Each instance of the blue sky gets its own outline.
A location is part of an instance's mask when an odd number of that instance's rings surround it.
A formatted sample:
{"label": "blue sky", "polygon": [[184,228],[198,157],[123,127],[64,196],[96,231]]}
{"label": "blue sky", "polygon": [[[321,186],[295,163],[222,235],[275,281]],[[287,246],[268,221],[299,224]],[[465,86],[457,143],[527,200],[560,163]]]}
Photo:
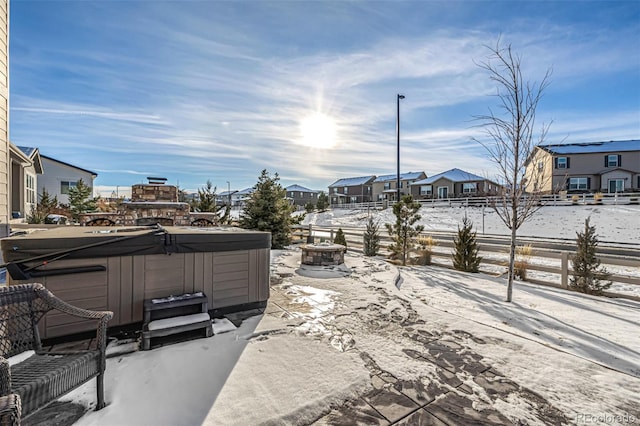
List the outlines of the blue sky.
{"label": "blue sky", "polygon": [[[554,69],[550,85],[538,109],[538,123],[553,121],[547,142],[581,142],[640,138],[640,1],[491,2],[487,1],[339,1],[10,1],[10,138],[15,144],[38,147],[43,154],[98,172],[95,186],[107,189],[145,182],[147,176],[162,176],[184,189],[194,191],[210,179],[221,191],[252,186],[263,168],[280,174],[282,185],[296,184],[323,190],[338,178],[396,172],[396,93],[407,96],[401,103],[401,171],[425,171],[429,176],[456,167],[481,175],[495,176],[484,149],[471,139],[482,135],[471,118],[497,106],[494,85],[476,63],[485,60],[499,37],[521,55],[526,79],[537,82],[548,68]],[[305,118],[321,113],[324,126],[314,132],[323,141],[335,135],[335,143],[331,148],[311,146]]]}

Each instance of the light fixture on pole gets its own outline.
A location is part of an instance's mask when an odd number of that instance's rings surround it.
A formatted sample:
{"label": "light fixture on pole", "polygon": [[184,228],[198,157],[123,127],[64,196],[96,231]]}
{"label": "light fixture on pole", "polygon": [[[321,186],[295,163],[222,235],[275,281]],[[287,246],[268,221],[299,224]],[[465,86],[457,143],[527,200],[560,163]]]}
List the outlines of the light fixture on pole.
{"label": "light fixture on pole", "polygon": [[397,124],[396,128],[397,132],[397,185],[397,191],[396,202],[400,201],[401,194],[400,187],[401,182],[400,179],[400,100],[405,98],[405,95],[397,94]]}

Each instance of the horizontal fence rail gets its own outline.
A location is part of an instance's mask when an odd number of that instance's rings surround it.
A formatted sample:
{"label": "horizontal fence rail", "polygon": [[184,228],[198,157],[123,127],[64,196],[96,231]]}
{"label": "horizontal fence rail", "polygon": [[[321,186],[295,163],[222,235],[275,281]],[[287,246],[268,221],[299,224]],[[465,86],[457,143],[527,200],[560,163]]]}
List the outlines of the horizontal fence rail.
{"label": "horizontal fence rail", "polygon": [[[576,244],[574,240],[524,237],[517,239],[517,246],[531,246],[531,255],[528,260],[527,270],[557,275],[557,282],[546,279],[529,278],[525,281],[555,287],[568,288],[568,281],[572,271],[570,259],[576,254]],[[640,245],[633,244],[607,245],[601,243],[598,247],[597,253],[602,265],[610,271],[616,271],[607,279],[614,283],[640,285]],[[509,236],[493,235],[476,236],[481,258],[481,271],[496,275],[496,267],[507,267],[510,240]],[[424,232],[420,235],[432,237],[436,244],[432,249],[432,264],[438,266],[452,267],[450,261],[454,246],[454,239],[456,232],[438,231],[440,232]],[[293,243],[317,243],[323,241],[332,241],[339,227],[332,227],[309,225],[296,225],[292,233]],[[349,249],[358,252],[362,252],[364,229],[357,227],[341,226]],[[388,245],[392,243],[389,234],[380,226],[380,255],[389,255]],[[640,296],[611,292],[604,292],[608,296],[640,300]],[[624,269],[630,269],[636,272],[624,273]]]}
{"label": "horizontal fence rail", "polygon": [[[546,206],[594,205],[640,205],[640,193],[596,193],[562,194],[555,194],[545,195],[540,198],[540,204]],[[462,206],[475,207],[491,206],[502,201],[500,197],[470,196],[458,198],[445,198],[415,199],[424,206],[435,207],[458,207]],[[337,209],[376,210],[387,208],[393,205],[395,201],[370,201],[372,202],[354,203],[331,204],[331,208]]]}

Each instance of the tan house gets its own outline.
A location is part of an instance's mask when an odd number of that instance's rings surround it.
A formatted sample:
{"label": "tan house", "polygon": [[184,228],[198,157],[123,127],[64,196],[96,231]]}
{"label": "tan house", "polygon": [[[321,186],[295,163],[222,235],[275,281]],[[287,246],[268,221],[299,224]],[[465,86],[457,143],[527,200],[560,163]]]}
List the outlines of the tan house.
{"label": "tan house", "polygon": [[[397,184],[398,178],[397,174],[391,174],[389,175],[378,176],[373,182],[372,187],[373,201],[396,200],[397,192]],[[411,193],[410,185],[415,181],[424,179],[428,176],[423,172],[408,172],[400,175],[400,189],[401,197]]]}
{"label": "tan house", "polygon": [[10,173],[9,166],[10,162],[9,135],[9,65],[9,0],[0,0],[0,238],[9,235],[10,210],[11,210],[9,198]]}
{"label": "tan house", "polygon": [[10,201],[11,217],[12,221],[17,221],[22,222],[31,212],[38,202],[37,186],[38,176],[43,173],[43,168],[38,149],[29,147],[17,146],[10,142]]}
{"label": "tan house", "polygon": [[477,175],[465,171],[460,169],[455,168],[421,180],[416,181],[411,184],[411,193],[414,199],[439,199],[497,195],[501,187],[499,184]]}
{"label": "tan house", "polygon": [[368,176],[356,177],[340,179],[328,186],[329,192],[330,205],[338,204],[359,203],[373,201],[372,192],[372,184],[375,179],[375,176],[372,175]]}
{"label": "tan house", "polygon": [[[563,190],[570,192],[605,192],[612,193],[629,191],[634,192],[640,191],[640,140],[581,143],[537,146],[535,151],[527,165],[527,175],[531,175],[535,170],[542,171],[545,176],[550,176],[539,189],[544,192],[553,193]],[[531,192],[535,188],[526,188]]]}

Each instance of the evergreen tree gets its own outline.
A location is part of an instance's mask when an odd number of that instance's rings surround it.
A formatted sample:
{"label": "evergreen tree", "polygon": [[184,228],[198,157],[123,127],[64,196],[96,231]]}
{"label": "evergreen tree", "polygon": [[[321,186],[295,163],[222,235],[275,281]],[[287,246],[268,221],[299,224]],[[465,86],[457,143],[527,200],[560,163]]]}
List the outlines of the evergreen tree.
{"label": "evergreen tree", "polygon": [[335,235],[333,243],[338,244],[345,246],[346,249],[347,245],[347,244],[344,232],[343,231],[341,228],[339,228]]}
{"label": "evergreen tree", "polygon": [[604,267],[600,268],[600,261],[596,256],[596,250],[598,243],[595,227],[590,225],[590,218],[585,219],[585,227],[584,232],[577,232],[577,250],[576,254],[572,259],[573,275],[569,282],[569,287],[580,292],[599,295],[611,286],[611,281],[606,281],[610,275]]}
{"label": "evergreen tree", "polygon": [[316,205],[318,211],[322,212],[326,211],[327,208],[329,204],[328,196],[322,191],[319,195],[318,198]]}
{"label": "evergreen tree", "polygon": [[379,226],[378,222],[374,220],[371,215],[368,219],[365,231],[363,238],[363,251],[365,256],[376,256],[380,247],[380,241]]}
{"label": "evergreen tree", "polygon": [[79,218],[80,214],[92,212],[96,211],[99,197],[92,197],[92,188],[84,183],[82,179],[77,182],[75,187],[69,187],[68,193],[69,203],[69,210],[73,219],[77,221]]}
{"label": "evergreen tree", "polygon": [[213,186],[211,181],[207,180],[205,187],[198,189],[198,197],[194,202],[192,206],[196,211],[203,212],[217,212],[221,210],[222,206],[216,206],[216,192],[217,188]]}
{"label": "evergreen tree", "polygon": [[411,195],[405,195],[400,202],[393,204],[393,212],[396,217],[396,223],[392,225],[390,224],[385,224],[388,232],[393,242],[389,247],[393,257],[402,261],[402,266],[406,265],[407,257],[414,247],[414,238],[418,236],[423,229],[423,225],[414,225],[422,217],[417,213],[420,208],[420,203],[414,201]]}
{"label": "evergreen tree", "polygon": [[455,252],[452,254],[453,258],[453,265],[455,269],[467,272],[478,272],[478,269],[481,259],[478,255],[479,251],[476,240],[476,232],[472,232],[473,224],[465,217],[463,220],[463,228],[458,227],[458,232],[457,237],[454,237]]}
{"label": "evergreen tree", "polygon": [[309,201],[305,206],[305,209],[307,213],[312,213],[315,209],[315,205],[313,202]]}
{"label": "evergreen tree", "polygon": [[38,202],[36,206],[32,208],[31,212],[26,219],[28,224],[35,224],[50,223],[52,222],[48,219],[48,215],[55,212],[58,207],[58,201],[56,196],[51,197],[47,191],[43,187],[43,191]]}
{"label": "evergreen tree", "polygon": [[286,199],[286,190],[279,184],[279,177],[276,172],[272,178],[265,168],[260,175],[252,193],[247,201],[243,212],[240,218],[240,226],[244,228],[271,232],[271,236],[272,248],[283,248],[291,242],[290,228],[292,223],[292,208]]}

